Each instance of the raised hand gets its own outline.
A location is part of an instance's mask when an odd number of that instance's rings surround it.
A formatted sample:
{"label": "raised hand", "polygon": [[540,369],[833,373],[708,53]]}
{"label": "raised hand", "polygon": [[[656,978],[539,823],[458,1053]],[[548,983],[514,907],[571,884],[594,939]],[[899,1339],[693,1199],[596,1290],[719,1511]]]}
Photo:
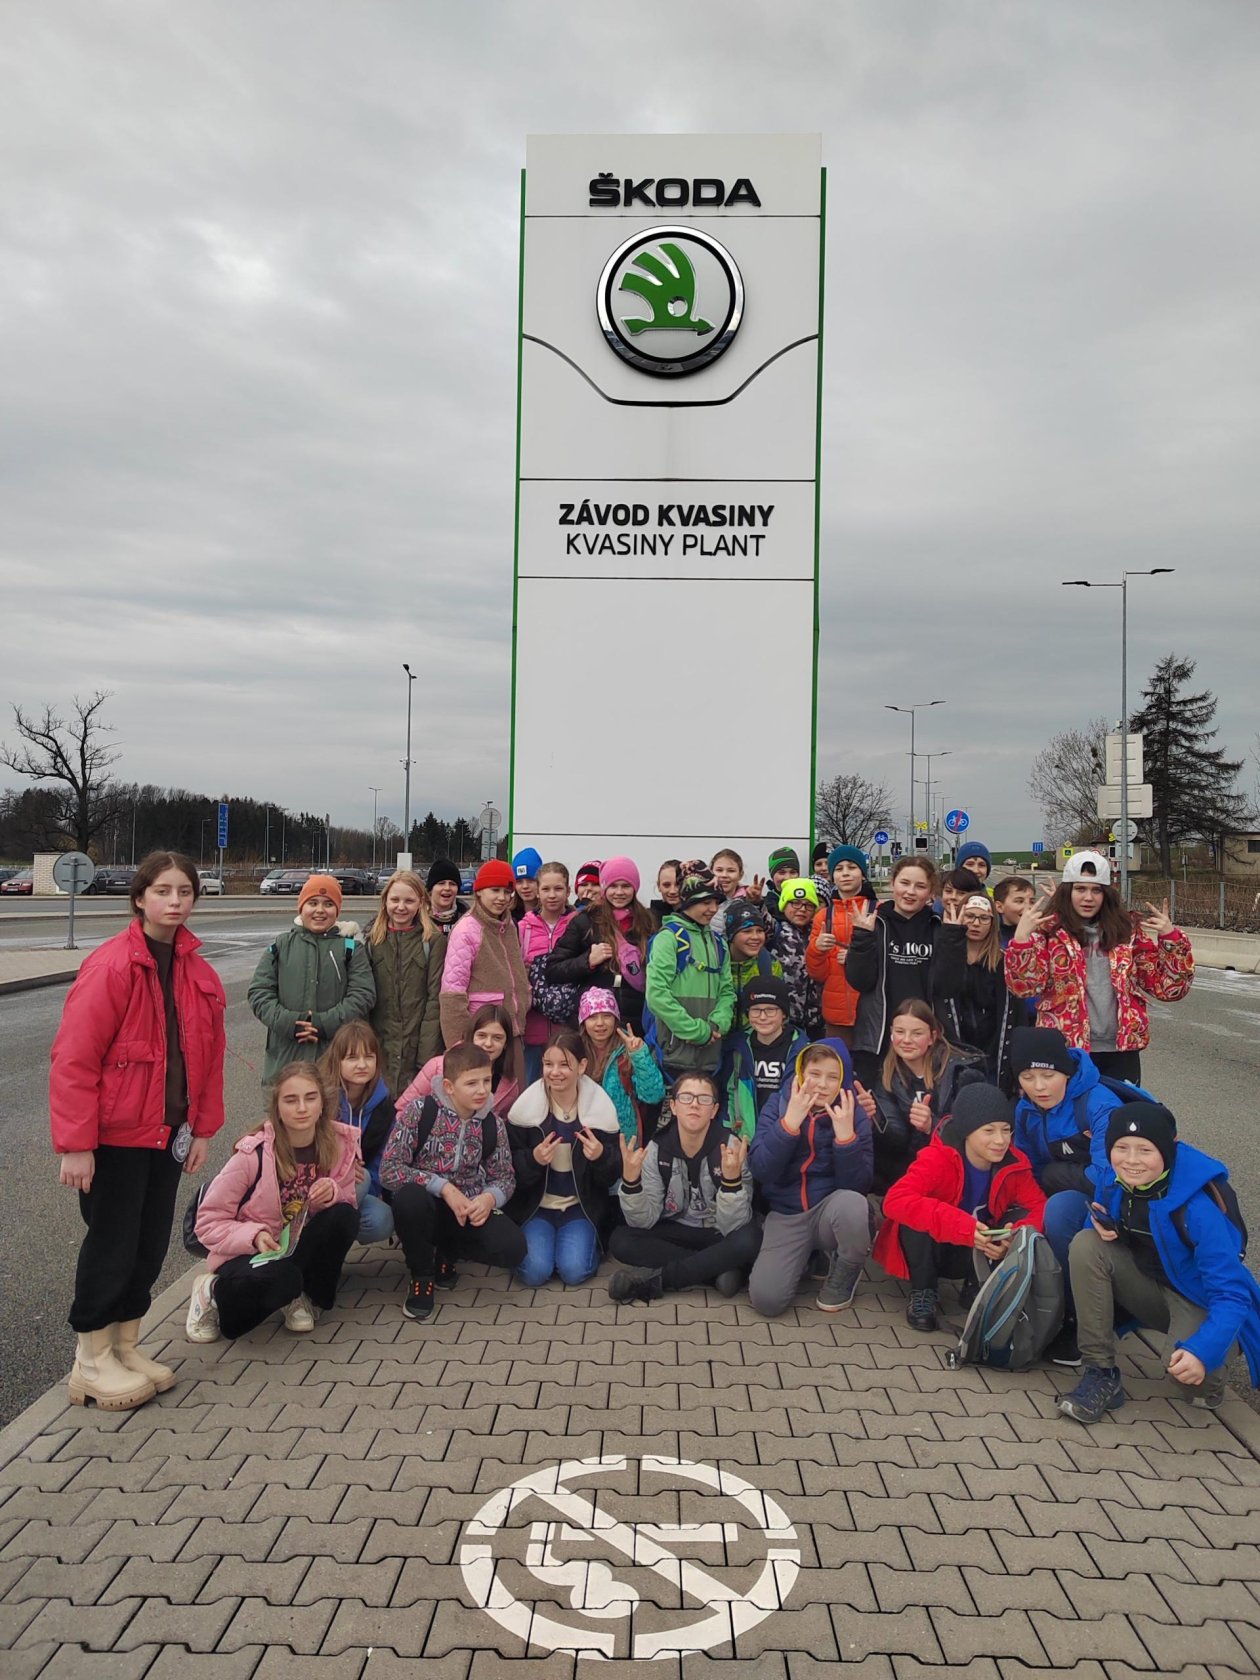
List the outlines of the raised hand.
{"label": "raised hand", "polygon": [[1154,942],[1173,931],[1174,925],[1169,915],[1169,903],[1166,898],[1159,909],[1148,901],[1147,908],[1150,914],[1141,920],[1141,926],[1144,933]]}
{"label": "raised hand", "polygon": [[1040,930],[1051,914],[1050,905],[1053,887],[1043,888],[1042,896],[1023,913],[1016,928],[1014,938],[1018,941],[1025,941],[1034,937]]}
{"label": "raised hand", "polygon": [[836,1102],[828,1107],[828,1112],[832,1120],[836,1143],[845,1144],[852,1142],[855,1135],[855,1116],[856,1106],[854,1093],[842,1088],[837,1097]]}
{"label": "raised hand", "polygon": [[811,1104],[811,1094],[798,1082],[794,1083],[781,1122],[786,1130],[793,1135],[798,1135],[808,1116]]}
{"label": "raised hand", "polygon": [[622,1171],[623,1180],[629,1183],[636,1182],[640,1179],[643,1163],[647,1153],[647,1145],[640,1146],[623,1135],[620,1140],[621,1153],[623,1166]]}
{"label": "raised hand", "polygon": [[854,1092],[857,1104],[870,1121],[874,1123],[878,1111],[875,1097],[860,1082],[854,1080]]}
{"label": "raised hand", "polygon": [[827,951],[835,948],[838,942],[834,932],[827,931],[825,928],[818,933],[815,940],[816,948],[821,951]]}
{"label": "raised hand", "polygon": [[602,1152],[602,1141],[588,1128],[584,1126],[578,1128],[575,1137],[580,1146],[585,1157],[589,1161],[593,1161],[599,1158]]}
{"label": "raised hand", "polygon": [[930,1092],[916,1097],[909,1110],[909,1122],[919,1131],[926,1134],[931,1132],[933,1124],[932,1101]]}
{"label": "raised hand", "polygon": [[721,1174],[723,1179],[734,1182],[741,1178],[748,1151],[748,1140],[741,1136],[732,1136],[721,1145]]}
{"label": "raised hand", "polygon": [[553,1132],[548,1134],[533,1148],[533,1157],[539,1165],[549,1166],[561,1142],[559,1134]]}
{"label": "raised hand", "polygon": [[765,885],[765,878],[754,874],[751,884],[746,889],[746,896],[749,901],[755,904],[761,904]]}
{"label": "raised hand", "polygon": [[630,1027],[618,1027],[617,1034],[625,1048],[628,1055],[632,1056],[644,1046],[644,1040],[636,1035]]}
{"label": "raised hand", "polygon": [[947,925],[960,925],[962,920],[961,905],[955,902],[943,904],[941,915],[943,923]]}
{"label": "raised hand", "polygon": [[852,919],[853,928],[873,933],[877,925],[877,906],[869,906],[871,907],[862,913],[855,913]]}

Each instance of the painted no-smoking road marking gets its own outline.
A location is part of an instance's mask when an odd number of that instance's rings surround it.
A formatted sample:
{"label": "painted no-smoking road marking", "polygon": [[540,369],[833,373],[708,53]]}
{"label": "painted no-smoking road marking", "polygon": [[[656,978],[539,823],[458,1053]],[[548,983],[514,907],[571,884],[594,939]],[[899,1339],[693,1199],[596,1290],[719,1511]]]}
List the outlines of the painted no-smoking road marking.
{"label": "painted no-smoking road marking", "polygon": [[[598,1659],[620,1657],[647,1661],[726,1645],[783,1606],[799,1575],[800,1555],[795,1529],[775,1499],[728,1471],[709,1464],[648,1455],[637,1460],[641,1477],[659,1478],[662,1496],[690,1483],[714,1495],[716,1521],[687,1524],[621,1521],[600,1505],[600,1490],[583,1488],[603,1475],[625,1470],[637,1461],[618,1454],[546,1465],[493,1494],[465,1527],[459,1560],[464,1579],[476,1603],[500,1626],[532,1646]],[[617,1573],[626,1567],[653,1572],[668,1583],[662,1606]],[[748,1564],[726,1564],[725,1546],[759,1535],[758,1556]],[[520,1540],[526,1524],[509,1519],[531,1501],[539,1514],[529,1522],[523,1560],[510,1552],[508,1537]],[[722,1501],[733,1501],[746,1515],[734,1521],[719,1519]],[[530,1579],[553,1592],[545,1601],[530,1596]]]}

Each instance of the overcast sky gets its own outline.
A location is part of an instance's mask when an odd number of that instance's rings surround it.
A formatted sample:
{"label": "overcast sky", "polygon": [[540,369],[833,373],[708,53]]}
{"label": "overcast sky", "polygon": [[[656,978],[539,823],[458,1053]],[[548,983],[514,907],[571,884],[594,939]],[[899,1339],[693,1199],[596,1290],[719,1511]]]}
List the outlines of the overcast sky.
{"label": "overcast sky", "polygon": [[[905,811],[908,727],[883,704],[947,698],[919,727],[919,747],[946,748],[945,798],[971,810],[973,837],[1027,846],[1040,829],[1025,787],[1028,761],[1055,731],[1119,709],[1119,594],[1060,589],[1059,579],[1167,564],[1177,572],[1130,589],[1131,695],[1163,651],[1187,654],[1219,698],[1223,742],[1241,757],[1256,736],[1259,471],[1257,136],[1260,8],[1233,0],[792,2],[637,0],[635,5],[228,0],[217,5],[26,1],[6,8],[0,47],[0,567],[3,571],[3,700],[35,707],[108,688],[127,778],[249,794],[367,824],[377,783],[383,811],[401,818],[406,658],[416,670],[413,811],[466,812],[507,793],[519,173],[528,132],[821,131],[828,186],[820,772],[856,769],[888,782]],[[609,695],[607,674],[575,657],[574,682],[633,718],[633,696]],[[731,649],[714,647],[706,715],[718,720]],[[731,774],[738,743],[722,743],[714,774]]]}

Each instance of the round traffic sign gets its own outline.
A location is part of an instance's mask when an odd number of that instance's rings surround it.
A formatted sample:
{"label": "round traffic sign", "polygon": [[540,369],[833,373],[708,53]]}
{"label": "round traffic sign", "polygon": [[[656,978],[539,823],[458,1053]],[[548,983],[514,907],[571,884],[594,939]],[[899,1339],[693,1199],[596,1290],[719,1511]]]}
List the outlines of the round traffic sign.
{"label": "round traffic sign", "polygon": [[[781,1608],[799,1577],[800,1553],[795,1528],[773,1497],[717,1465],[664,1457],[610,1455],[549,1464],[493,1493],[464,1528],[458,1564],[473,1601],[502,1628],[538,1648],[592,1658],[650,1661],[718,1648]],[[701,1521],[675,1522],[679,1485],[706,1506]],[[661,1495],[658,1520],[642,1520],[643,1506],[655,1494]]]}
{"label": "round traffic sign", "polygon": [[1122,842],[1132,842],[1137,836],[1138,830],[1136,820],[1129,818],[1122,821],[1118,820],[1114,825],[1114,831],[1116,839]]}
{"label": "round traffic sign", "polygon": [[93,881],[95,868],[89,856],[81,852],[68,852],[60,855],[54,862],[52,871],[55,884],[64,892],[74,895],[82,894]]}
{"label": "round traffic sign", "polygon": [[968,813],[960,808],[948,812],[945,818],[946,829],[952,834],[962,833],[968,828],[970,819]]}
{"label": "round traffic sign", "polygon": [[890,837],[888,831],[881,828],[874,833],[873,838],[874,845],[882,846],[887,844]]}

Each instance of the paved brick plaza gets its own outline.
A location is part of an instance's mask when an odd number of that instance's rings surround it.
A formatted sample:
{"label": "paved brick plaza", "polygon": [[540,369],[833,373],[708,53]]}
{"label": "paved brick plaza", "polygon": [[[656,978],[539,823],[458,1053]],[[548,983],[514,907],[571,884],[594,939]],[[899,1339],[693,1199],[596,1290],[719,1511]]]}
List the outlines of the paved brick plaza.
{"label": "paved brick plaza", "polygon": [[187,1680],[376,1680],[402,1673],[438,1680],[586,1675],[804,1677],[842,1659],[863,1676],[1072,1674],[1080,1680],[1118,1680],[1130,1674],[1255,1675],[1260,1668],[1260,1428],[1237,1399],[1215,1418],[1165,1399],[1162,1380],[1125,1368],[1133,1403],[1092,1432],[1056,1415],[1052,1397],[1069,1372],[1007,1378],[944,1368],[946,1339],[908,1331],[899,1286],[864,1284],[854,1311],[829,1319],[802,1292],[795,1312],[768,1324],[742,1303],[699,1294],[613,1310],[603,1288],[524,1290],[474,1268],[423,1328],[400,1316],[401,1261],[354,1249],[337,1314],[303,1338],[270,1324],[241,1343],[191,1347],[182,1337],[186,1285],[158,1303],[152,1347],[181,1369],[176,1389],[131,1415],[76,1410],[51,1393],[0,1438],[0,1668],[6,1680],[185,1676]]}

